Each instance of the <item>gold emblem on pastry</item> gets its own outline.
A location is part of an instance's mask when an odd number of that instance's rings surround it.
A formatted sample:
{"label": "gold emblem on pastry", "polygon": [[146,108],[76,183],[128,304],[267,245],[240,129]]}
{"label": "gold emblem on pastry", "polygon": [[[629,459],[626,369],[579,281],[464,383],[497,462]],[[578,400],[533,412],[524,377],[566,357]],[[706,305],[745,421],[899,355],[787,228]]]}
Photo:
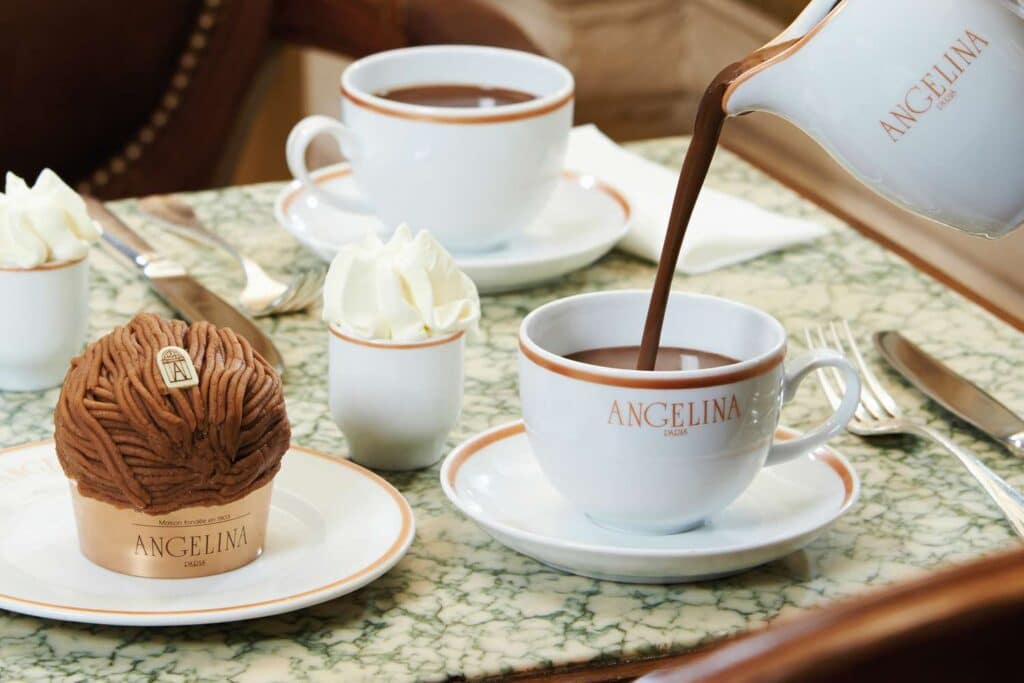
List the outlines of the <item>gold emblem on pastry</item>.
{"label": "gold emblem on pastry", "polygon": [[174,346],[168,346],[161,349],[156,356],[161,375],[167,387],[171,389],[192,387],[197,386],[199,382],[197,374],[191,358],[184,349]]}

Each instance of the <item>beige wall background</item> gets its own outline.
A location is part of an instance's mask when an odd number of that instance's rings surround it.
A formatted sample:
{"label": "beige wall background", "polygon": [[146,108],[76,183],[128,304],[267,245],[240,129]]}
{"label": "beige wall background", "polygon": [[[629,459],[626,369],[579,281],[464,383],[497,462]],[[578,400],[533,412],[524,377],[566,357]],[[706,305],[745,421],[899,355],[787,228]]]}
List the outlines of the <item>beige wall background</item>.
{"label": "beige wall background", "polygon": [[[693,83],[729,58],[710,49],[706,58],[691,68],[681,64],[686,43],[695,40],[693,3],[686,0],[487,0],[521,22],[551,54],[563,60],[577,73],[582,101],[577,108],[583,120],[597,119],[610,134],[623,140],[686,132],[691,118],[692,92],[701,88]],[[286,47],[279,50],[264,75],[270,82],[267,94],[250,126],[233,183],[250,183],[289,178],[283,157],[284,140],[292,124],[306,114],[338,115],[337,80],[348,59],[324,51]],[[717,42],[736,46],[733,52],[745,49],[750,41],[744,37],[752,21],[760,31],[765,23],[760,13],[786,23],[806,4],[806,0],[709,0],[724,7],[746,5],[754,8],[753,19],[740,13],[730,19],[738,36],[715,36]],[[327,144],[313,148],[310,163],[327,163],[336,157]],[[665,64],[665,69],[638,69],[639,62]],[[629,56],[637,44],[646,46],[640,55]]]}
{"label": "beige wall background", "polygon": [[[284,160],[284,145],[288,132],[294,123],[304,116],[316,113],[334,116],[339,116],[338,78],[350,59],[320,50],[282,47],[271,59],[264,77],[270,80],[266,97],[251,123],[232,184],[253,183],[291,178]],[[338,157],[327,144],[320,144],[311,150],[309,162],[317,166],[332,162]]]}
{"label": "beige wall background", "polygon": [[787,20],[793,18],[807,4],[806,0],[745,0],[746,4],[754,6],[768,14]]}

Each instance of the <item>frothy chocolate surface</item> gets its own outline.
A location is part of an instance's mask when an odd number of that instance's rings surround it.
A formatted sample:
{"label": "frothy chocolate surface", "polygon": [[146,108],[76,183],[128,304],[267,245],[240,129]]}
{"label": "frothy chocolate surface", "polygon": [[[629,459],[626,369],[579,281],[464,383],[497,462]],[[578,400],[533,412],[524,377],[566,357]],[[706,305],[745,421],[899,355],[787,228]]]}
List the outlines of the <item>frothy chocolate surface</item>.
{"label": "frothy chocolate surface", "polygon": [[[688,348],[662,346],[658,348],[653,371],[684,371],[717,368],[737,363],[737,360],[718,353]],[[599,366],[621,369],[635,369],[640,352],[640,346],[618,346],[597,348],[581,351],[565,355],[567,359]]]}
{"label": "frothy chocolate surface", "polygon": [[399,102],[423,106],[473,108],[491,108],[530,101],[537,98],[533,94],[508,88],[466,84],[427,84],[423,85],[409,86],[376,93],[377,96]]}
{"label": "frothy chocolate surface", "polygon": [[[166,321],[153,314],[141,314],[94,343],[72,361],[55,411],[55,436],[57,455],[66,475],[77,483],[80,494],[119,506],[160,514],[190,506],[222,504],[237,500],[269,482],[280,468],[280,461],[289,446],[291,436],[279,375],[247,342],[232,331],[201,322],[190,326],[181,321]],[[169,345],[187,350],[197,374],[198,386],[169,390],[157,364],[158,352]]]}

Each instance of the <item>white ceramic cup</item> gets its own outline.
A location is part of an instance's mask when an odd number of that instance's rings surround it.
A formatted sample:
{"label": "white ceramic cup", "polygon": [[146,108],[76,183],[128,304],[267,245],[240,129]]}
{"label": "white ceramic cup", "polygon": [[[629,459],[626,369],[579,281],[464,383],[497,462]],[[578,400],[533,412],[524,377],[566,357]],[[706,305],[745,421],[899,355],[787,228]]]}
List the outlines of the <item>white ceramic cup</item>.
{"label": "white ceramic cup", "polygon": [[[404,222],[432,233],[448,250],[470,252],[496,248],[536,218],[552,194],[560,176],[572,121],[574,81],[568,69],[548,59],[516,50],[474,46],[425,46],[378,53],[352,63],[341,75],[341,109],[343,123],[325,116],[309,116],[296,124],[287,141],[286,156],[290,170],[313,195],[329,205],[351,212],[374,213],[391,229]],[[537,95],[532,101],[489,108],[460,108],[413,105],[378,97],[377,93],[396,88],[424,84],[466,84],[509,88]],[[322,133],[333,135],[352,167],[359,196],[344,196],[327,191],[312,180],[304,157],[311,140]]]}
{"label": "white ceramic cup", "polygon": [[0,391],[31,391],[45,389],[60,385],[69,367],[70,361],[82,348],[88,331],[89,299],[89,270],[87,257],[75,261],[50,264],[28,269],[0,268]]}
{"label": "white ceramic cup", "polygon": [[[568,360],[563,355],[596,348],[638,345],[651,292],[645,290],[590,293],[554,301],[531,312],[521,325],[519,373],[522,410],[530,445],[540,466],[553,486],[597,523],[621,531],[655,534],[674,533],[692,529],[739,497],[763,466],[782,463],[822,445],[850,421],[859,400],[860,381],[852,365],[838,353],[821,349],[800,356],[783,368],[787,336],[781,324],[768,314],[743,304],[705,295],[674,293],[669,300],[661,344],[713,352],[737,359],[737,363],[715,368],[688,371],[650,372],[606,368]],[[795,439],[773,442],[782,404],[791,399],[802,379],[813,369],[835,367],[847,385],[841,405],[822,425]]]}
{"label": "white ceramic cup", "polygon": [[447,438],[462,411],[465,337],[463,332],[413,343],[393,343],[356,339],[331,326],[329,337],[329,410],[348,442],[352,460],[373,469],[390,470],[411,470],[429,466],[440,460]]}

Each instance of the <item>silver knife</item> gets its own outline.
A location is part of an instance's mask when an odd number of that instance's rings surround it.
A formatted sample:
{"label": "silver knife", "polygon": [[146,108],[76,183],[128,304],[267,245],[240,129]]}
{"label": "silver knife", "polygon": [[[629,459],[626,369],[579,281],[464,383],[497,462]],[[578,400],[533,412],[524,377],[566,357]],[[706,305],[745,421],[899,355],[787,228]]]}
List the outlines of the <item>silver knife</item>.
{"label": "silver knife", "polygon": [[895,331],[884,331],[874,334],[874,343],[884,358],[902,375],[925,394],[946,409],[1002,444],[1017,457],[1024,457],[1024,420],[992,396],[927,353]]}
{"label": "silver knife", "polygon": [[86,202],[90,215],[103,226],[103,240],[126,257],[138,268],[157,294],[187,322],[207,321],[221,327],[229,328],[246,339],[258,353],[281,373],[285,370],[281,355],[271,340],[246,316],[191,277],[183,266],[157,252],[139,235],[98,200],[87,196]]}

